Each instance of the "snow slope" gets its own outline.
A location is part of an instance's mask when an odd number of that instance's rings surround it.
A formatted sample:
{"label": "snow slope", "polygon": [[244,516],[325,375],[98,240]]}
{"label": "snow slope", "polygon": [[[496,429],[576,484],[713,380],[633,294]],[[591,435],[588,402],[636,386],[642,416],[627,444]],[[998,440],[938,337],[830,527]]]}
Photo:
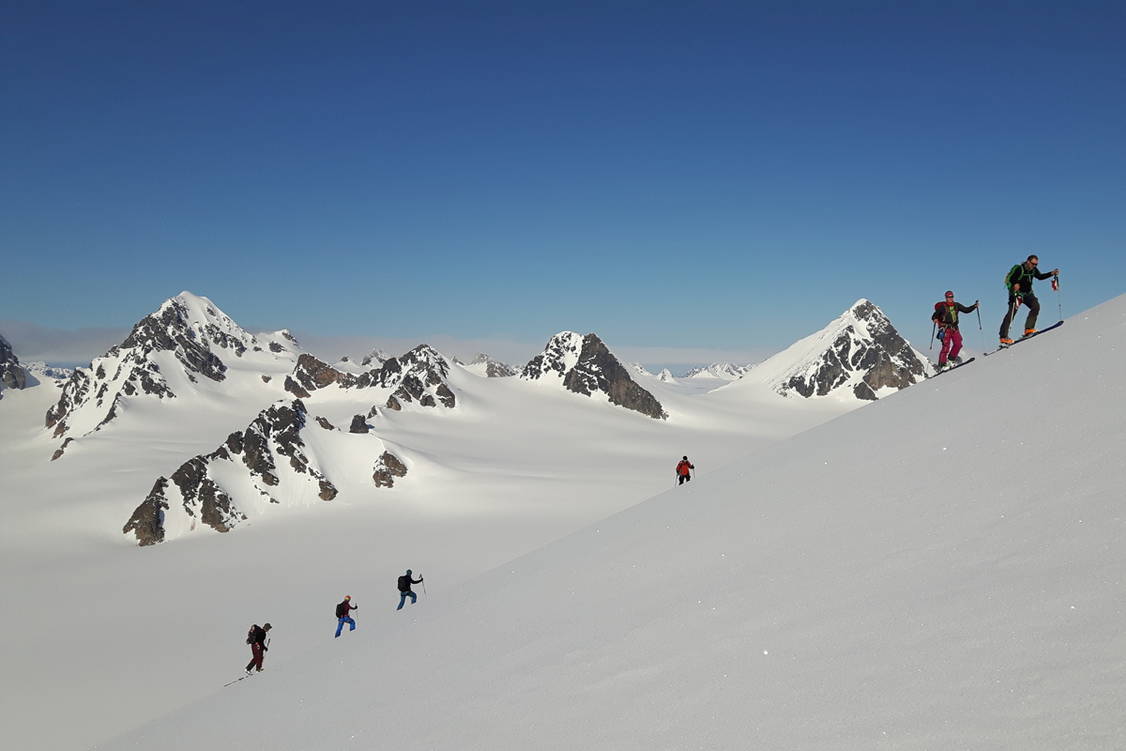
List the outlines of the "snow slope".
{"label": "snow slope", "polygon": [[[1126,747],[1126,637],[1122,632],[1126,554],[1122,497],[1126,418],[1119,377],[1126,365],[1126,298],[1119,298],[1072,319],[1057,332],[925,383],[738,460],[455,587],[437,585],[417,605],[396,614],[383,582],[351,589],[355,599],[380,593],[379,608],[359,611],[362,629],[334,642],[328,616],[316,641],[277,617],[266,671],[99,748],[104,749],[727,749],[1118,749]],[[255,612],[267,618],[293,593],[290,581],[263,582],[254,594]],[[315,606],[327,616],[332,596]]]}
{"label": "snow slope", "polygon": [[[269,620],[276,625],[270,665],[292,658],[299,645],[317,644],[335,624],[327,610],[347,592],[360,604],[358,637],[371,631],[377,609],[396,601],[394,579],[407,565],[425,573],[430,595],[450,596],[463,581],[671,487],[676,459],[690,453],[702,477],[746,453],[847,412],[863,403],[784,399],[774,394],[723,402],[650,380],[671,417],[660,421],[554,385],[515,378],[482,378],[457,366],[449,369],[449,386],[458,396],[455,409],[431,408],[405,402],[401,411],[380,407],[369,436],[344,434],[355,415],[373,407],[372,392],[329,385],[302,399],[311,417],[310,457],[340,492],[331,502],[322,501],[313,484],[284,481],[268,490],[287,495],[224,535],[204,527],[157,546],[142,548],[121,529],[155,484],[197,454],[213,452],[233,431],[242,431],[275,400],[295,398],[285,388],[284,352],[259,364],[248,354],[230,359],[225,379],[213,389],[205,378],[175,384],[177,398],[130,397],[120,420],[73,442],[56,462],[49,460],[61,442],[44,425],[44,415],[61,393],[50,383],[6,394],[0,405],[0,516],[0,578],[7,612],[0,654],[5,673],[0,719],[6,745],[50,750],[85,748],[209,694],[247,661],[243,636],[251,622]],[[410,473],[392,488],[374,488],[371,462],[382,449],[341,450],[367,443],[385,445],[408,463]],[[323,429],[315,418],[324,416],[340,433]],[[373,388],[379,406],[388,396]]]}

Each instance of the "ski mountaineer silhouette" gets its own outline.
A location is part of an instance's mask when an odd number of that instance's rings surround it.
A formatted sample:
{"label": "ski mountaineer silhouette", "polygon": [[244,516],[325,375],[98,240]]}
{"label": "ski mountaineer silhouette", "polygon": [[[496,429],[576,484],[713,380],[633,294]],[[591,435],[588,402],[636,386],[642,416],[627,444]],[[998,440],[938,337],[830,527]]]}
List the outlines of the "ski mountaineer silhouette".
{"label": "ski mountaineer silhouette", "polygon": [[932,319],[939,328],[939,337],[942,343],[938,364],[940,370],[946,367],[947,363],[958,364],[962,361],[959,355],[963,342],[959,329],[958,314],[972,312],[978,308],[979,301],[968,307],[956,302],[954,292],[948,290],[945,294],[943,301],[935,303]]}
{"label": "ski mountaineer silhouette", "polygon": [[411,590],[411,585],[415,583],[423,583],[423,576],[416,580],[412,579],[412,571],[408,568],[404,575],[398,577],[397,582],[397,587],[400,594],[400,601],[396,610],[402,609],[408,596],[413,604],[417,601],[417,595]]}
{"label": "ski mountaineer silhouette", "polygon": [[350,617],[350,611],[358,609],[358,606],[351,605],[351,595],[346,595],[343,601],[337,604],[335,614],[338,620],[338,624],[334,639],[339,637],[345,624],[350,626],[349,631],[354,631],[356,628],[355,620]]}
{"label": "ski mountaineer silhouette", "polygon": [[1005,276],[1005,284],[1008,291],[1008,306],[999,331],[999,342],[1001,346],[1011,345],[1013,340],[1009,335],[1010,326],[1021,304],[1027,305],[1029,312],[1025,323],[1024,336],[1028,336],[1036,333],[1036,324],[1040,306],[1032,288],[1033,279],[1045,279],[1058,276],[1060,271],[1058,267],[1049,272],[1040,273],[1037,269],[1039,258],[1033,253],[1024,262],[1014,265]]}
{"label": "ski mountaineer silhouette", "polygon": [[257,672],[262,672],[263,668],[264,652],[269,650],[266,642],[268,632],[272,629],[272,625],[267,622],[261,628],[256,624],[252,625],[247,635],[247,643],[252,647],[252,658],[245,668],[246,673]]}

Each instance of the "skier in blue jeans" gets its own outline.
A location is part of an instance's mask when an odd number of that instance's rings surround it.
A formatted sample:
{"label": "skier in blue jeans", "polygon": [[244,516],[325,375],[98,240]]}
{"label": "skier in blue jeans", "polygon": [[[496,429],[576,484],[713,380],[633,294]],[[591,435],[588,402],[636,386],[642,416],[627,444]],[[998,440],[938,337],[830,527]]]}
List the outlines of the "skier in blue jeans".
{"label": "skier in blue jeans", "polygon": [[417,601],[417,595],[411,589],[411,584],[416,583],[421,583],[423,580],[422,576],[417,580],[412,579],[412,571],[407,568],[405,575],[398,577],[397,584],[400,595],[400,601],[396,610],[402,609],[408,596],[410,597],[412,605]]}
{"label": "skier in blue jeans", "polygon": [[338,626],[336,630],[335,637],[339,637],[345,624],[349,624],[351,632],[357,628],[355,622],[350,616],[350,611],[358,609],[358,606],[350,605],[351,596],[347,595],[342,602],[337,605],[335,613],[338,620]]}

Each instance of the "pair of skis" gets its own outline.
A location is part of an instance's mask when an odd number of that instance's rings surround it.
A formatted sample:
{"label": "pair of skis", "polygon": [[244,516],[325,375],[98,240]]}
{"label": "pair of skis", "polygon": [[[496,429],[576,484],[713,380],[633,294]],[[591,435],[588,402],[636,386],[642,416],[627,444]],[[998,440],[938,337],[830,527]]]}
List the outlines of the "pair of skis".
{"label": "pair of skis", "polygon": [[987,356],[991,355],[1011,347],[1047,332],[1062,326],[1063,322],[1062,320],[1054,324],[1031,334],[1021,337],[1010,344],[1002,345],[997,349],[989,352],[983,353]]}

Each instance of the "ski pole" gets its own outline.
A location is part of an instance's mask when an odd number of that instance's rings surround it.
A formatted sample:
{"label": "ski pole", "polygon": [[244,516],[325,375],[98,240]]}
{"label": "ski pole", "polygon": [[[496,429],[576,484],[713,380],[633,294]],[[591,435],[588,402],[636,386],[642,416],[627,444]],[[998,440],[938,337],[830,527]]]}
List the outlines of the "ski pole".
{"label": "ski pole", "polygon": [[1062,321],[1062,298],[1059,294],[1059,280],[1058,275],[1054,275],[1051,284],[1052,289],[1057,293],[1057,299],[1059,316],[1059,320]]}
{"label": "ski pole", "polygon": [[933,349],[933,342],[935,337],[937,322],[932,320],[932,334],[929,345],[928,349],[929,351]]}
{"label": "ski pole", "polygon": [[986,348],[981,319],[980,308],[980,301],[978,301],[975,308],[977,316],[979,323],[979,335],[981,340],[982,346],[982,351],[984,352]]}
{"label": "ski pole", "polygon": [[427,594],[425,584],[423,580],[422,583],[422,587],[425,595]]}

